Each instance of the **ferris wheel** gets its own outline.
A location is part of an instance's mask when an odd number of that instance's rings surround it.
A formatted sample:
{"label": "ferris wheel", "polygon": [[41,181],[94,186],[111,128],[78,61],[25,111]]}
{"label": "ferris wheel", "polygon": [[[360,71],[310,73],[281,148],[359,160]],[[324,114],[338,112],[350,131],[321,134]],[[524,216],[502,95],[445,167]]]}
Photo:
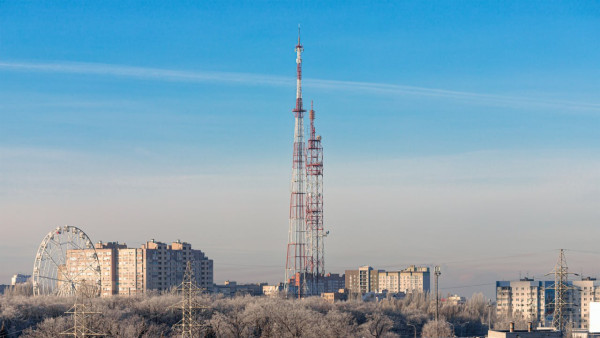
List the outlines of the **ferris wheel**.
{"label": "ferris wheel", "polygon": [[34,263],[32,278],[34,295],[46,295],[71,296],[82,293],[89,297],[98,295],[100,291],[100,265],[97,254],[91,240],[82,229],[72,226],[66,225],[54,229],[45,236],[38,249]]}

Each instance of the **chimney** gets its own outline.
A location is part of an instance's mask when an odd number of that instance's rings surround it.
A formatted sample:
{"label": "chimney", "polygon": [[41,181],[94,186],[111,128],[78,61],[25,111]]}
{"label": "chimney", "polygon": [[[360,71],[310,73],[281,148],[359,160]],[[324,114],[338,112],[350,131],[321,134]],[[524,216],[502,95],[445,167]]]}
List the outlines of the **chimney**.
{"label": "chimney", "polygon": [[528,322],[528,332],[532,332],[533,330],[532,326],[532,322]]}
{"label": "chimney", "polygon": [[509,331],[509,332],[513,333],[515,328],[514,326],[515,326],[514,322],[510,322]]}

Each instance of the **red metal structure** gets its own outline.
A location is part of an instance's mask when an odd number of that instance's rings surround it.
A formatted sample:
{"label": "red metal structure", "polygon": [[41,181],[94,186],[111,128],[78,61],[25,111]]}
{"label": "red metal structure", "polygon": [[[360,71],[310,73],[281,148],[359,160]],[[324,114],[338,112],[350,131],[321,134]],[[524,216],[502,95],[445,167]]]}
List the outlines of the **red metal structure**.
{"label": "red metal structure", "polygon": [[308,141],[306,170],[307,180],[306,219],[307,228],[310,234],[309,243],[310,254],[308,262],[309,278],[309,290],[312,295],[320,295],[324,290],[324,283],[323,283],[325,259],[324,258],[324,237],[328,234],[324,232],[323,219],[323,150],[321,142],[321,135],[317,136],[314,123],[315,117],[315,112],[311,101],[311,110],[309,111],[310,127],[310,135]]}
{"label": "red metal structure", "polygon": [[298,42],[295,48],[297,56],[296,60],[297,66],[297,82],[296,105],[293,110],[295,117],[295,122],[293,152],[293,159],[289,216],[289,226],[285,278],[285,289],[288,294],[296,294],[299,298],[307,294],[309,289],[306,284],[308,255],[307,241],[308,233],[306,228],[305,215],[305,179],[306,175],[305,166],[305,153],[304,130],[303,119],[305,110],[303,109],[301,79],[302,81],[302,57],[303,47],[300,40],[300,29],[298,35]]}

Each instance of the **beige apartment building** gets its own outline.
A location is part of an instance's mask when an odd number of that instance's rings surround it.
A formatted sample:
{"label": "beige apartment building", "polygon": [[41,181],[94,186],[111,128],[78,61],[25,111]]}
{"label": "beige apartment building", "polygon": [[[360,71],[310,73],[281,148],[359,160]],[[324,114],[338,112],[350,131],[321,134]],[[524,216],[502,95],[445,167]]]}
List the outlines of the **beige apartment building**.
{"label": "beige apartment building", "polygon": [[430,272],[428,267],[417,267],[413,265],[406,269],[399,271],[379,271],[378,293],[382,293],[386,292],[393,293],[430,292]]}
{"label": "beige apartment building", "polygon": [[[211,289],[213,285],[213,261],[207,258],[202,251],[192,249],[190,244],[178,241],[171,244],[162,243],[152,240],[144,244],[139,248],[128,248],[127,245],[113,242],[104,243],[100,242],[94,246],[100,263],[101,275],[101,296],[124,295],[131,295],[149,290],[167,290],[182,282],[187,260],[192,261],[198,287]],[[88,249],[68,250],[67,255],[67,269],[75,271],[89,265],[89,260],[93,258],[93,251]]]}
{"label": "beige apartment building", "polygon": [[369,292],[378,293],[393,293],[430,292],[430,272],[428,267],[417,267],[413,265],[404,270],[396,271],[375,270],[369,266],[362,266],[357,270],[345,270],[345,287],[352,293],[359,293],[364,294]]}

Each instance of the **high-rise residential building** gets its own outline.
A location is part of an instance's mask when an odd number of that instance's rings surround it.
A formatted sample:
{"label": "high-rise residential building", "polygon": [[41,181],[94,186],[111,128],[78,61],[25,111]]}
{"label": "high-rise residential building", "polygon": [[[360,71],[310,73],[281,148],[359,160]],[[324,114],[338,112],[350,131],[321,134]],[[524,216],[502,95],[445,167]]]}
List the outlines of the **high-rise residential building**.
{"label": "high-rise residential building", "polygon": [[[544,326],[551,326],[553,317],[555,292],[554,287],[554,281],[537,281],[527,278],[516,281],[496,281],[497,315],[502,316],[510,315],[537,322]],[[587,277],[581,280],[569,281],[567,285],[566,300],[566,319],[573,324],[573,328],[584,329],[589,328],[589,304],[600,299],[600,283],[594,278]]]}
{"label": "high-rise residential building", "polygon": [[345,287],[352,293],[359,293],[363,294],[368,292],[381,293],[395,293],[430,292],[430,271],[428,267],[417,267],[413,265],[403,270],[397,271],[374,270],[371,266],[363,266],[356,270],[346,270],[345,281]]}
{"label": "high-rise residential building", "polygon": [[[197,283],[199,287],[211,289],[213,284],[213,261],[207,258],[203,251],[191,249],[191,244],[179,241],[167,244],[152,240],[144,244],[139,248],[128,248],[127,245],[113,242],[105,243],[100,242],[95,245],[95,251],[100,262],[101,276],[101,296],[122,295],[130,295],[144,292],[148,290],[167,290],[179,284],[183,279],[187,261],[192,261]],[[67,264],[65,268],[71,271],[85,271],[82,267],[89,266],[89,262],[93,258],[93,250],[89,249],[69,250],[67,254]],[[87,277],[82,275],[80,279],[84,279]]]}
{"label": "high-rise residential building", "polygon": [[378,288],[378,277],[379,271],[375,270],[370,266],[362,266],[357,270],[345,270],[345,285],[351,294],[352,293],[359,294],[357,293],[364,294],[370,292],[377,292]]}
{"label": "high-rise residential building", "polygon": [[572,298],[573,310],[571,311],[572,317],[570,318],[575,328],[588,329],[590,324],[590,303],[600,301],[600,283],[594,278],[587,277],[580,280],[572,281],[573,286],[572,289]]}
{"label": "high-rise residential building", "polygon": [[338,291],[345,288],[345,275],[341,274],[343,275],[332,273],[326,273],[322,279],[323,284],[323,292],[329,293]]}
{"label": "high-rise residential building", "polygon": [[533,321],[537,322],[543,326],[550,326],[552,322],[553,307],[546,305],[551,303],[554,299],[553,281],[535,281],[529,278],[524,278],[518,281],[500,281],[496,282],[496,299],[497,307],[496,309],[498,317],[512,316],[514,318],[523,318],[529,321]]}
{"label": "high-rise residential building", "polygon": [[406,269],[399,271],[379,271],[378,293],[385,293],[383,292],[393,293],[430,292],[430,272],[428,267],[417,267],[413,265]]}

